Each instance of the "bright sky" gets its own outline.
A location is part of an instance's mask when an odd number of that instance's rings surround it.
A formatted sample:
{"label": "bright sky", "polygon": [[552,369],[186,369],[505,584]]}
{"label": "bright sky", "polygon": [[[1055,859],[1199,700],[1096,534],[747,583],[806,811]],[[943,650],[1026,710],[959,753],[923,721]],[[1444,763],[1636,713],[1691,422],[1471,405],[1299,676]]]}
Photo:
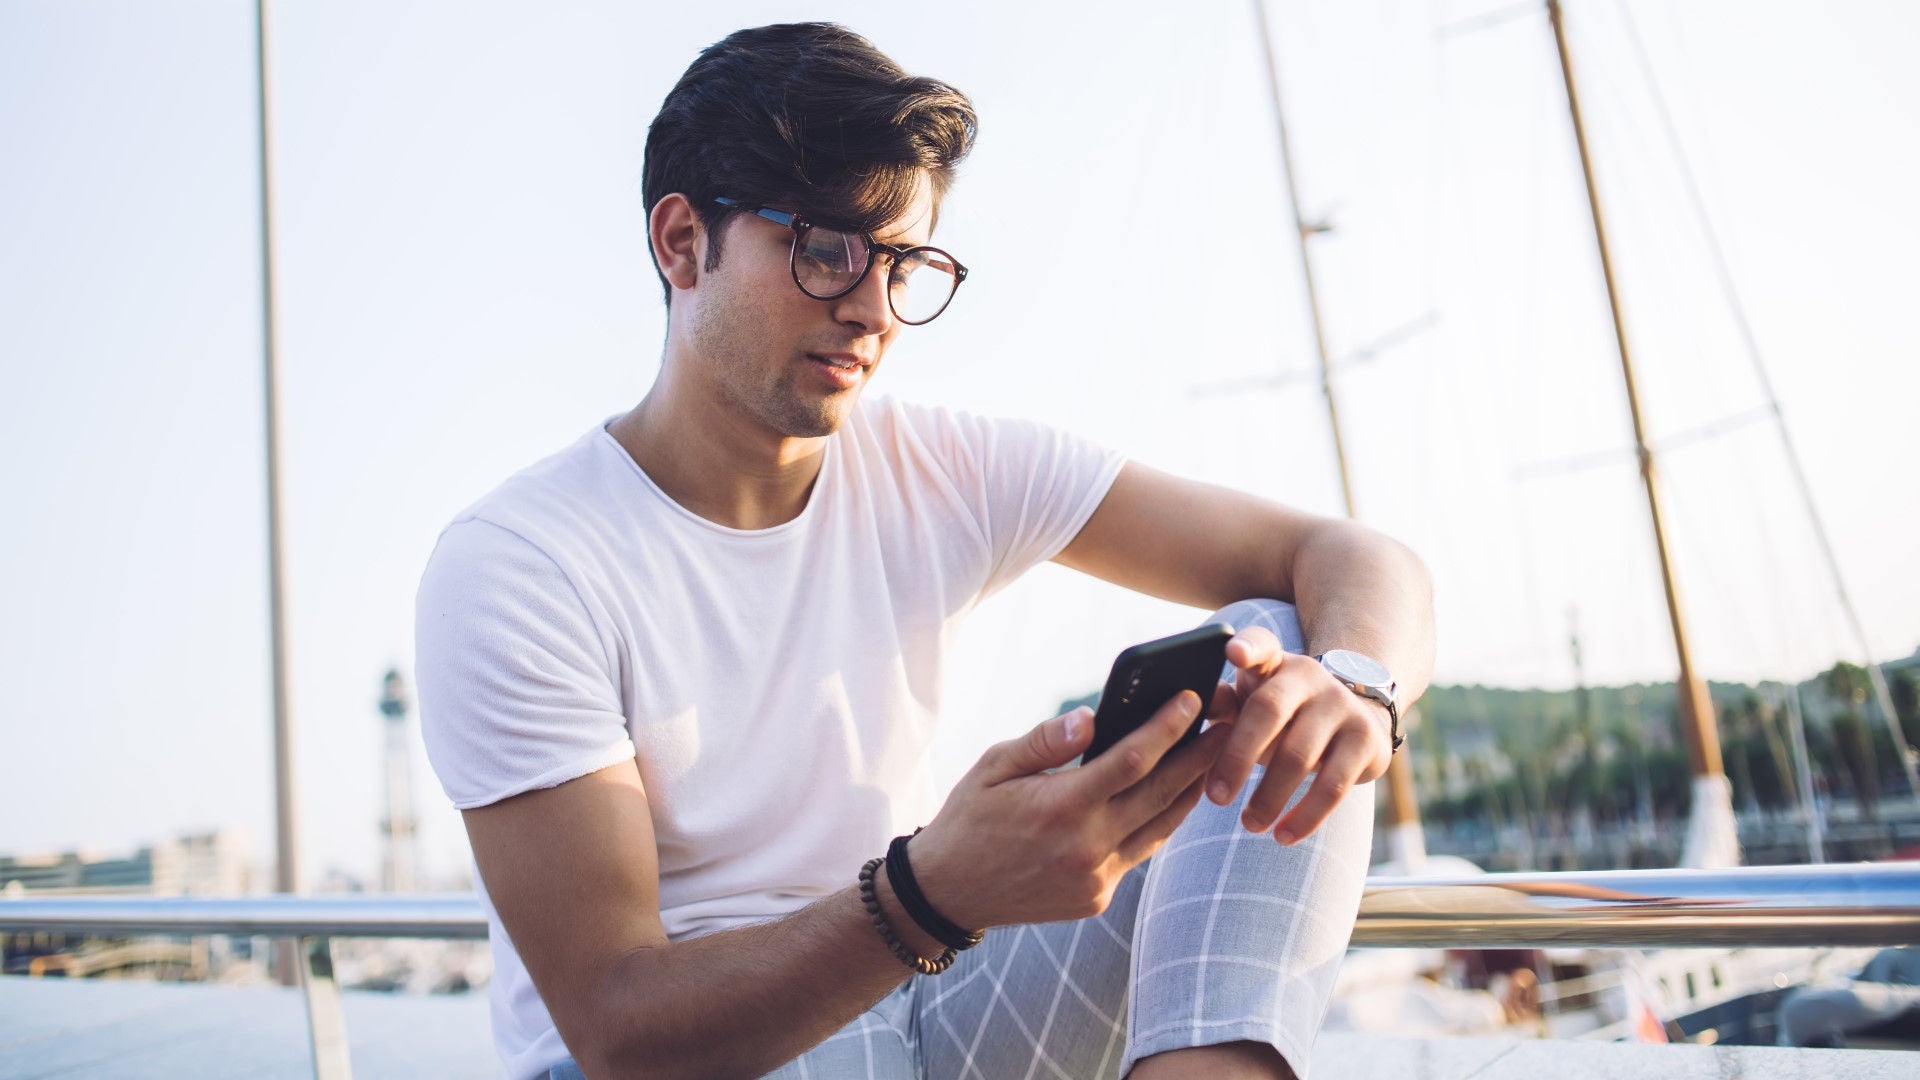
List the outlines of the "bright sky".
{"label": "bright sky", "polygon": [[[1149,463],[1329,513],[1340,511],[1323,406],[1313,382],[1254,383],[1311,366],[1312,348],[1252,10],[1246,3],[1072,5],[355,3],[274,5],[272,63],[291,642],[306,866],[372,873],[378,861],[381,673],[410,666],[413,587],[441,524],[496,482],[638,400],[654,374],[664,325],[638,198],[644,128],[696,50],[737,27],[812,16],[846,22],[912,69],[954,82],[976,98],[982,137],[944,213],[940,239],[975,271],[941,321],[903,336],[876,382],[882,392],[1063,424]],[[0,0],[0,494],[0,746],[0,852],[147,842],[184,829],[239,824],[271,859],[271,773],[262,492],[253,6]],[[1338,378],[1360,514],[1427,557],[1439,589],[1440,681],[1567,685],[1569,612],[1576,610],[1592,680],[1671,679],[1673,658],[1566,109],[1543,10],[1459,34],[1439,29],[1509,6],[1502,0],[1275,1],[1272,9],[1303,203],[1336,227],[1315,241],[1323,309],[1335,355],[1350,355],[1415,320],[1429,327]],[[1652,432],[1665,440],[1763,404],[1648,87],[1652,70],[1693,164],[1877,653],[1904,656],[1920,642],[1920,577],[1913,574],[1920,397],[1920,215],[1910,191],[1920,167],[1920,74],[1909,61],[1920,9],[1910,3],[1572,0],[1569,17]],[[1663,458],[1685,601],[1701,666],[1714,677],[1800,676],[1853,652],[1771,426],[1755,423]],[[1114,651],[1195,617],[1047,567],[980,610],[957,655],[942,761],[948,775],[1099,681]],[[459,824],[422,761],[417,771],[429,871],[465,866]]]}

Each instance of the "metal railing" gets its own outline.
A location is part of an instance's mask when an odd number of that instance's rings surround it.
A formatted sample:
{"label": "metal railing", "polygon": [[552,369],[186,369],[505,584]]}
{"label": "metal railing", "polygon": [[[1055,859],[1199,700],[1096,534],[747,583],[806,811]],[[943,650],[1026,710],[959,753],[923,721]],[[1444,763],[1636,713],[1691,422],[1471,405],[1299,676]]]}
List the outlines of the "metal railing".
{"label": "metal railing", "polygon": [[[1920,944],[1920,863],[1760,867],[1719,870],[1673,870],[1490,874],[1452,878],[1369,878],[1351,941],[1361,948],[1530,948],[1575,946],[1641,948],[1756,946],[1880,946]],[[146,934],[263,936],[298,940],[315,1075],[325,1080],[351,1076],[346,1037],[331,951],[333,937],[483,939],[488,927],[476,896],[452,895],[0,899],[0,933],[57,932],[102,935]]]}
{"label": "metal railing", "polygon": [[1920,944],[1920,863],[1752,867],[1723,870],[1661,870],[1491,874],[1453,878],[1370,878],[1352,941],[1355,947],[1468,947],[1529,948],[1571,946],[1647,948],[1771,945],[1867,946]]}

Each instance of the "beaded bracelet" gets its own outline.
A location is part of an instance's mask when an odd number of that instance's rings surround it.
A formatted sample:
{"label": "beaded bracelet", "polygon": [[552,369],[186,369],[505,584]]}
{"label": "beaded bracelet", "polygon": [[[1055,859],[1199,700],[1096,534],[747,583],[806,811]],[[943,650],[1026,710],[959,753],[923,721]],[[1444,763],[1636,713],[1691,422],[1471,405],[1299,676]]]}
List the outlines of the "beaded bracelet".
{"label": "beaded bracelet", "polygon": [[930,960],[916,954],[897,938],[887,921],[878,901],[874,880],[875,871],[887,860],[877,857],[865,863],[859,877],[859,890],[865,910],[882,940],[902,963],[923,975],[936,975],[948,969],[956,959],[956,951],[949,946],[939,957]]}

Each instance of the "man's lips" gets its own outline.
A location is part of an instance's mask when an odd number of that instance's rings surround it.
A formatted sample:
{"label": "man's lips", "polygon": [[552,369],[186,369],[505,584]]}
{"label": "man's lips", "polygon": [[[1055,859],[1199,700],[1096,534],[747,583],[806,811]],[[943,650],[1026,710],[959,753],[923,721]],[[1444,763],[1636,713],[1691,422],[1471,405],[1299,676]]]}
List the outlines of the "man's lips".
{"label": "man's lips", "polygon": [[809,359],[841,370],[850,371],[871,367],[870,363],[855,354],[838,352],[828,353],[811,352],[806,354]]}

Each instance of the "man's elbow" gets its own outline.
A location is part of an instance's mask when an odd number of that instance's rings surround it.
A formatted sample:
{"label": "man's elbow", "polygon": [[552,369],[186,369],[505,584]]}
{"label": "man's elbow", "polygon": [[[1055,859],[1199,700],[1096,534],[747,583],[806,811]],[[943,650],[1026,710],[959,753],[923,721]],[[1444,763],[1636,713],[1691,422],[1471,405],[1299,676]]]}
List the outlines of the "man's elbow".
{"label": "man's elbow", "polygon": [[1381,533],[1375,533],[1403,568],[1410,589],[1413,590],[1425,616],[1430,622],[1432,615],[1433,585],[1431,571],[1424,559],[1409,546],[1394,538]]}
{"label": "man's elbow", "polygon": [[1348,519],[1327,520],[1303,548],[1320,547],[1341,552],[1350,560],[1356,556],[1378,569],[1391,573],[1407,585],[1430,599],[1432,588],[1431,573],[1425,562],[1410,546],[1380,530]]}
{"label": "man's elbow", "polygon": [[645,970],[657,951],[653,948],[636,948],[611,963],[597,983],[597,991],[590,996],[591,1009],[574,1024],[565,1042],[576,1063],[588,1077],[672,1077],[701,1075],[690,1055],[673,1045],[671,1018],[660,1014],[660,1003],[648,1000],[642,989],[656,985],[659,977]]}

